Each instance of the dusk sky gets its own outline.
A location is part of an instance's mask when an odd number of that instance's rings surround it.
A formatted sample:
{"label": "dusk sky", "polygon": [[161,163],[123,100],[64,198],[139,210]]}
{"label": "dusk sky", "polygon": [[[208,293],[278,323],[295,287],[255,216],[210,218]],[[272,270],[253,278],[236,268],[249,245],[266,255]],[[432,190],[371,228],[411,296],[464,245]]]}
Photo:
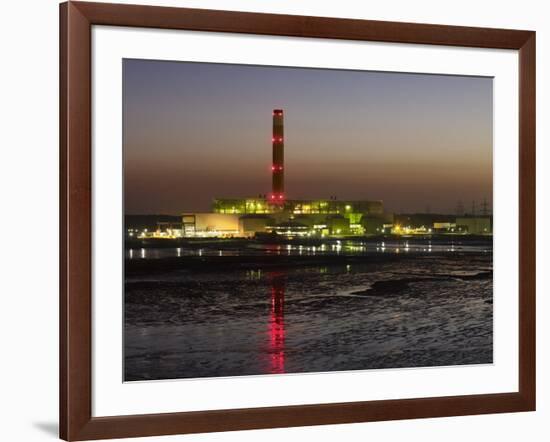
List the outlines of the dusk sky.
{"label": "dusk sky", "polygon": [[177,214],[195,211],[209,211],[213,197],[254,197],[271,192],[271,153],[272,109],[285,109],[285,191],[288,199],[311,198],[366,199],[383,200],[386,211],[454,213],[459,199],[468,210],[472,201],[492,200],[493,78],[355,71],[137,60],[124,60],[123,71],[125,210],[127,214]]}

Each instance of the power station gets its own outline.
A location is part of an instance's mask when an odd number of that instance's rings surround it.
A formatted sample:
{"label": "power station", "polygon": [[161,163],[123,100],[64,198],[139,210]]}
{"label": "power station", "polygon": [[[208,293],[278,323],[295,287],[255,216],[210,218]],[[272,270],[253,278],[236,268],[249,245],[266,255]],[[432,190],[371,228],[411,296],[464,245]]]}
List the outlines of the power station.
{"label": "power station", "polygon": [[262,234],[275,234],[291,236],[361,235],[367,233],[382,233],[384,228],[392,224],[392,216],[384,213],[382,201],[360,200],[339,200],[335,198],[307,200],[287,198],[285,186],[285,171],[284,150],[285,146],[284,113],[283,109],[274,109],[272,113],[272,137],[271,192],[258,197],[240,198],[214,198],[211,213],[186,213],[182,214],[183,236],[188,237],[206,236],[221,237],[249,237]]}

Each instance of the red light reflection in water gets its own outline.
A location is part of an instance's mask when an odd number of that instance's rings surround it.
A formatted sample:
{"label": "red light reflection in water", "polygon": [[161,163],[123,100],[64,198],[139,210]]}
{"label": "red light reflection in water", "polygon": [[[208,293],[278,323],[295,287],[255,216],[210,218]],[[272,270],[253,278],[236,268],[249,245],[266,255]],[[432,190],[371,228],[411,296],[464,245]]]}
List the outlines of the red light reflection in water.
{"label": "red light reflection in water", "polygon": [[271,300],[269,324],[269,352],[271,359],[270,372],[274,374],[285,372],[285,361],[284,346],[285,342],[284,311],[285,281],[283,273],[276,272],[272,272],[268,275],[271,282]]}

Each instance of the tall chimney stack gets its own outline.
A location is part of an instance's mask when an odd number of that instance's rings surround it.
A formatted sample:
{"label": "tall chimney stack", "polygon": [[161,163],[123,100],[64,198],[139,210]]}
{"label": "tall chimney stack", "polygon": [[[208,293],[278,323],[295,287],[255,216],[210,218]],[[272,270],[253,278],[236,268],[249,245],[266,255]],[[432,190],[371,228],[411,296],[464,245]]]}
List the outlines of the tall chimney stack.
{"label": "tall chimney stack", "polygon": [[272,193],[270,197],[270,202],[278,204],[283,204],[285,200],[284,189],[284,126],[283,109],[273,109],[273,123],[272,146]]}

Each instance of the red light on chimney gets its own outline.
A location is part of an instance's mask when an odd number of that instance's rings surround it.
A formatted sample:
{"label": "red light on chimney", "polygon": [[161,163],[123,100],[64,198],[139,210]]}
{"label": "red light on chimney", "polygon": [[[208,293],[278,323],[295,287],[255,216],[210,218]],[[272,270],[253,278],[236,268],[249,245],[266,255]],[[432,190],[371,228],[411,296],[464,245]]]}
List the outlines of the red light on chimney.
{"label": "red light on chimney", "polygon": [[283,195],[281,193],[279,196],[279,199],[283,199]]}
{"label": "red light on chimney", "polygon": [[271,199],[275,199],[275,195],[271,195]]}
{"label": "red light on chimney", "polygon": [[275,166],[272,166],[271,169],[273,171],[275,171]]}

